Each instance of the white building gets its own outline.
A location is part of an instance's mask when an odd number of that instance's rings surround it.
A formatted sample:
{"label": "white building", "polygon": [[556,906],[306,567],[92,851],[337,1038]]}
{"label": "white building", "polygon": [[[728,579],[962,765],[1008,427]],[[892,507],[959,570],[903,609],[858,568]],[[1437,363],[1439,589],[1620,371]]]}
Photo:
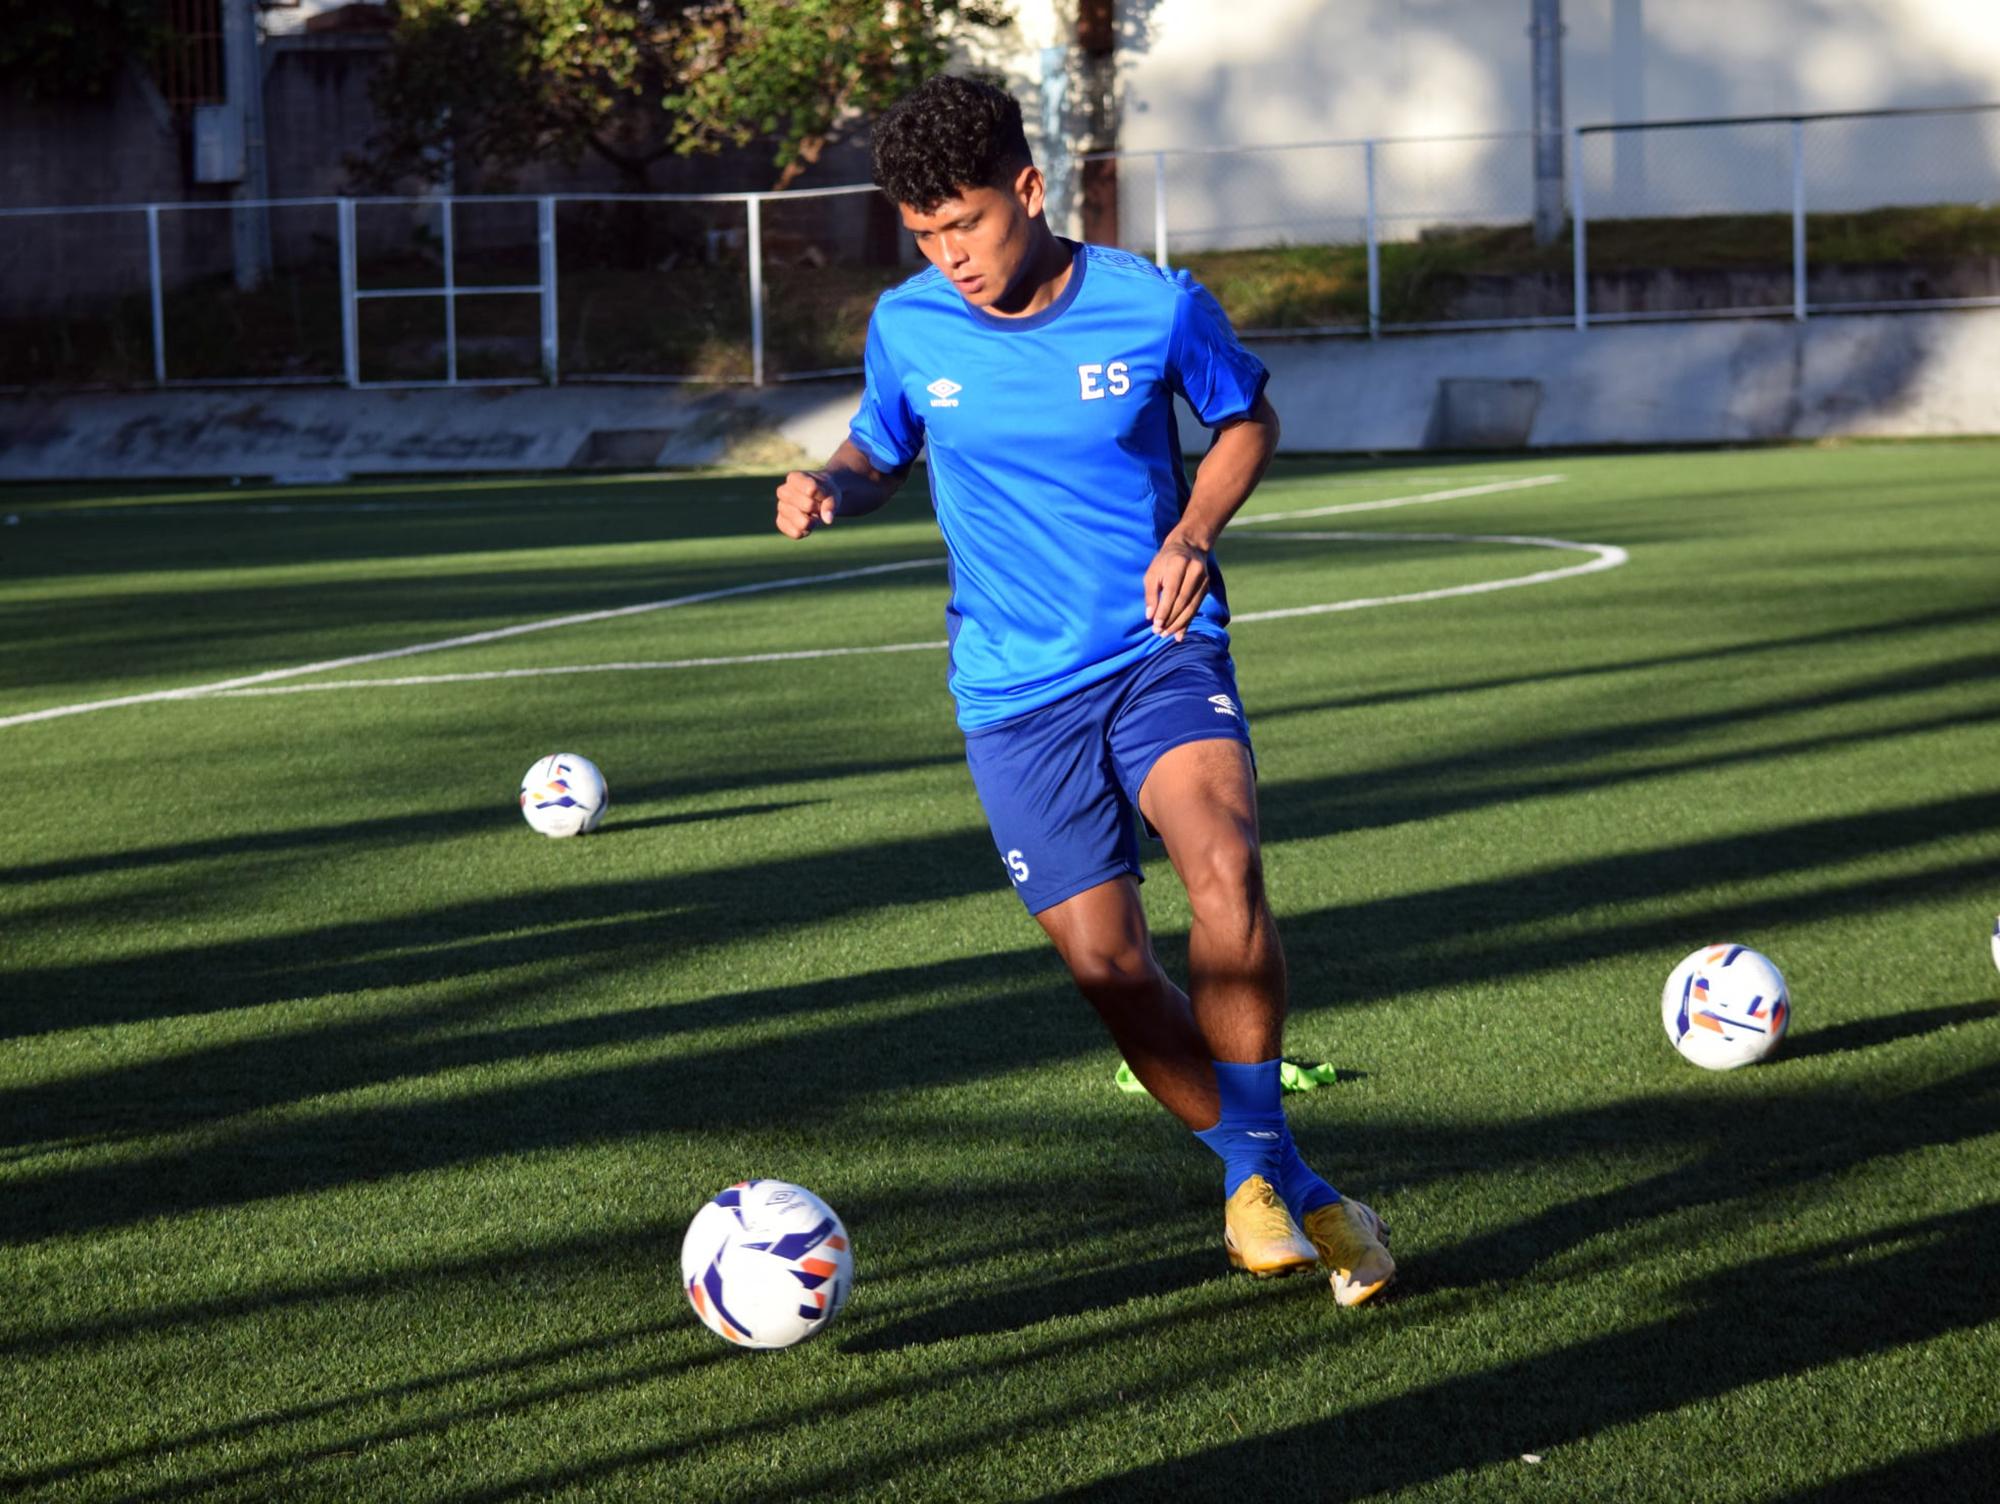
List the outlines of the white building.
{"label": "white building", "polygon": [[[1532,123],[1529,0],[1116,0],[1115,125],[1121,151],[1186,153],[1223,146],[1526,132]],[[2000,103],[2000,0],[1564,0],[1564,120],[1570,125]],[[1784,125],[1585,136],[1584,187],[1592,216],[1777,211],[1791,206],[1791,128]],[[1168,216],[1180,244],[1261,244],[1341,232],[1366,212],[1366,162],[1360,149],[1167,158]],[[2000,114],[1812,126],[1805,158],[1811,208],[1858,208],[1885,203],[1988,201],[2000,196]],[[1464,141],[1448,146],[1380,146],[1376,158],[1378,208],[1385,237],[1444,222],[1524,220],[1531,210],[1532,172],[1526,142]],[[1019,49],[1001,62],[1036,115],[1055,91],[1070,94],[1063,114],[1071,140],[1083,130],[1074,70],[1059,63],[1074,34],[1078,0],[1015,0]],[[1155,209],[1151,162],[1121,163],[1121,240],[1150,248]],[[1041,149],[1060,167],[1064,153],[1048,140]]]}

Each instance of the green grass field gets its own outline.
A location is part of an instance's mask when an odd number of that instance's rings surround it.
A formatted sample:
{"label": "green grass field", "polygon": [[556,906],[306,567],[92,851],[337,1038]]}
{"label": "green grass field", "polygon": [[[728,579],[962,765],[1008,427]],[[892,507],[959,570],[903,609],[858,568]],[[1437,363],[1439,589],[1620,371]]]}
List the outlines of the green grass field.
{"label": "green grass field", "polygon": [[[2000,444],[1939,444],[1651,455],[1278,464],[1250,510],[1264,515],[1479,488],[1478,494],[1241,528],[1221,550],[1240,614],[1431,593],[1629,556],[1629,563],[1531,586],[1240,622],[1235,654],[1260,753],[1269,876],[1293,968],[1292,1053],[1337,1063],[1346,1078],[1289,1104],[1307,1157],[1393,1223],[1403,1282],[1382,1305],[1338,1311],[1320,1280],[1257,1284],[1225,1269],[1216,1162],[1149,1102],[1113,1090],[1114,1054],[1011,893],[975,805],[943,687],[941,551],[920,499],[793,545],[770,531],[770,478],[729,475],[429,481],[281,490],[67,488],[0,493],[0,750],[11,773],[0,865],[0,1493],[51,1499],[1012,1499],[1029,1497],[1761,1500],[1981,1497],[2000,1467],[2000,981],[1989,955],[2000,873]],[[855,1296],[828,1333],[782,1354],[736,1352],[700,1327],[677,1285],[681,1229],[716,1189],[759,1174],[810,1184],[845,1215],[857,1252]],[[1684,952],[1718,939],[1754,944],[1786,969],[1797,1012],[1780,1059],[1720,1076],[1681,1062],[1659,1025],[1659,985]],[[520,823],[513,789],[531,760],[560,748],[598,761],[615,803],[598,835],[553,843]],[[757,584],[775,587],[389,658],[409,646]],[[1157,860],[1147,897],[1170,967],[1184,948],[1185,903]],[[502,677],[466,676],[906,645],[907,651]]]}

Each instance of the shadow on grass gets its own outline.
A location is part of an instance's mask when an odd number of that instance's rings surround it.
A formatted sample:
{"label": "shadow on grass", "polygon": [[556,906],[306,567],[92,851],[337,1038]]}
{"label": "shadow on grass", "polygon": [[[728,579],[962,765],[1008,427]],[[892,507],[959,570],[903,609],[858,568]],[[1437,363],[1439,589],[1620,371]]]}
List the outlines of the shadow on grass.
{"label": "shadow on grass", "polygon": [[1861,1019],[1809,1031],[1801,1037],[1787,1037],[1778,1058],[1787,1061],[1855,1051],[1917,1037],[1964,1024],[2000,1016],[2000,1002],[1974,1001],[1967,1003],[1909,1010],[1884,1016]]}
{"label": "shadow on grass", "polygon": [[[1477,1356],[1443,1361],[1452,1372],[1419,1390],[1369,1402],[1365,1385],[1341,1389],[1346,1407],[1245,1442],[1130,1470],[1081,1492],[1113,1498],[1214,1498],[1252,1471],[1263,1486],[1325,1496],[1327,1455],[1340,1456],[1338,1487],[1356,1496],[1436,1481],[1531,1450],[1552,1452],[1550,1478],[1560,1478],[1561,1446],[1743,1387],[1967,1329],[2000,1318],[2000,1285],[1984,1275],[2000,1225],[2000,1205],[1890,1224],[1811,1249],[1706,1274],[1681,1286],[1683,1308],[1642,1326],[1474,1372]],[[981,1267],[1070,1228],[1084,1243],[1128,1224],[1137,1189],[1107,1205],[1102,1187],[1022,1167],[1018,1179],[957,1185],[941,1203],[916,1206],[894,1189],[844,1200],[844,1211],[889,1264],[899,1242],[933,1251],[938,1224],[971,1228],[959,1263],[970,1294],[930,1309],[850,1314],[841,1349],[862,1358],[1012,1332],[1132,1305],[1116,1322],[1035,1331],[1017,1351],[981,1345],[947,1363],[857,1373],[855,1383],[807,1391],[797,1415],[817,1425],[890,1416],[916,1395],[1125,1343],[1138,1361],[1130,1379],[1028,1408],[971,1406],[949,1430],[902,1443],[893,1428],[839,1472],[783,1477],[785,1493],[903,1484],[934,1464],[941,1446],[963,1455],[1064,1433],[1082,1420],[1211,1387],[1275,1359],[1231,1314],[1272,1297],[1270,1287],[1234,1282],[1196,1312],[1142,1303],[1226,1277],[1213,1237],[1213,1203],[1178,1190],[1155,1232],[1172,1251],[1014,1283]],[[1422,1179],[1422,1165],[1478,1163],[1491,1176],[1556,1174],[1577,1154],[1686,1145],[1684,1165],[1609,1194],[1584,1196],[1405,1263],[1405,1300],[1416,1314],[1443,1292],[1498,1305],[1520,1279],[1576,1279],[1582,1245],[1708,1205],[1722,1213],[1926,1146],[1966,1141],[2000,1130],[2000,1062],[1937,1079],[1914,1091],[1871,1096],[1869,1080],[1735,1101],[1724,1115],[1703,1095],[1657,1097],[1510,1122],[1359,1122],[1360,1151],[1385,1158],[1398,1179]],[[687,1375],[726,1351],[689,1353],[666,1320],[229,1420],[156,1443],[49,1463],[0,1481],[26,1485],[71,1481],[173,1458],[179,1477],[126,1496],[153,1499],[280,1481],[353,1452],[441,1438],[480,1418],[511,1417],[554,1425],[576,1402]],[[285,1306],[334,1313],[345,1303],[471,1279],[505,1292],[661,1261],[669,1230],[649,1228],[48,1330],[6,1345],[11,1355],[70,1353],[80,1344],[167,1337]],[[497,1502],[672,1469],[704,1448],[767,1432],[775,1419],[692,1410],[656,1441],[592,1454],[460,1496]],[[1148,1366],[1148,1342],[1193,1322],[1216,1322],[1212,1360],[1195,1368]],[[1320,1341],[1330,1362],[1344,1346],[1394,1340],[1400,1311],[1344,1313]],[[1941,1452],[1913,1476],[1964,1484],[1987,1455],[1977,1447]],[[980,1131],[958,1113],[937,1123],[901,1122],[905,1134]],[[1871,1304],[1857,1320],[1853,1292],[1895,1286],[1913,1298]],[[530,1381],[499,1395],[450,1391],[510,1375]],[[630,1358],[578,1375],[575,1361],[636,1346]],[[189,1454],[226,1444],[225,1463]],[[1746,1167],[1745,1142],[1771,1151]],[[391,1136],[422,1125],[381,1123]],[[874,1288],[896,1299],[886,1272]]]}
{"label": "shadow on grass", "polygon": [[2000,1482],[2000,1435],[1976,1436],[1956,1444],[1914,1454],[1816,1486],[1788,1494],[1773,1504],[1888,1504],[1892,1501],[1926,1500],[1969,1500],[1991,1496]]}
{"label": "shadow on grass", "polygon": [[982,1290],[979,1295],[872,1327],[839,1343],[844,1351],[860,1354],[902,1350],[938,1342],[1014,1331],[1047,1321],[1096,1313],[1136,1298],[1169,1294],[1217,1279],[1224,1266],[1219,1248],[1202,1248],[1006,1288]]}
{"label": "shadow on grass", "polygon": [[[17,885],[221,859],[300,852],[323,852],[328,856],[383,847],[419,846],[451,837],[518,828],[505,789],[497,800],[475,806],[373,817],[336,824],[249,832],[58,860],[0,869],[0,881]],[[962,763],[962,756],[955,753],[913,758],[792,764],[784,768],[747,768],[630,785],[621,782],[600,833],[778,812],[815,802],[761,803],[721,809],[687,811],[654,818],[625,818],[624,812],[657,800],[695,798],[747,790],[765,791],[779,784],[891,775]]]}
{"label": "shadow on grass", "polygon": [[[1253,1476],[1262,1491],[1300,1490],[1312,1497],[1356,1498],[1429,1484],[1536,1452],[1549,1455],[1534,1482],[1557,1489],[1564,1484],[1561,1447],[1735,1390],[1968,1330],[2000,1319],[2000,1284],[1987,1276],[1991,1250],[2000,1234],[2000,1204],[1900,1224],[1804,1252],[1765,1259],[1683,1287],[1686,1309],[1660,1321],[1372,1402],[1182,1458],[1130,1469],[1059,1497],[1101,1499],[1227,1498]],[[1982,1496],[1990,1448],[1975,1445],[1932,1458],[1954,1487],[1946,1497]],[[1909,1291],[1913,1298],[1867,1302],[1865,1320],[1855,1317],[1855,1291]],[[1570,1477],[1567,1483],[1583,1497],[1593,1492],[1590,1479]]]}
{"label": "shadow on grass", "polygon": [[[489,900],[414,916],[406,927],[336,925],[291,938],[21,975],[14,1030],[38,1013],[47,1028],[103,1020],[91,1007],[126,1010],[137,992],[152,1013],[180,992],[144,994],[170,963],[194,1005],[217,1007],[527,969],[402,1020],[374,1018],[242,1041],[0,1095],[0,1142],[17,1145],[109,1134],[133,1139],[276,1105],[473,1064],[645,1041],[753,1022],[787,1021],[815,1063],[810,1082],[770,1081],[766,1039],[667,1053],[479,1093],[475,1112],[460,1098],[329,1107],[306,1121],[271,1124],[247,1116],[222,1141],[83,1168],[17,1176],[0,1242],[18,1244],[137,1220],[612,1135],[763,1121],[787,1113],[804,1125],[836,1115],[854,1094],[958,1084],[1102,1047],[1097,1027],[1041,947],[661,1006],[480,1031],[453,1026],[554,985],[534,970],[550,960],[545,931],[493,933],[522,919],[516,900]],[[1288,917],[1284,927],[1299,977],[1352,951],[1348,936],[1371,935],[1366,963],[1337,976],[1347,1003],[1539,971],[1706,933],[1881,909],[2000,880],[2000,853],[1888,879],[1833,879],[1773,896],[1567,934],[1509,938],[1498,931],[1567,917],[1581,909],[1771,880],[1865,852],[1898,852],[2000,826],[2000,793],[1952,799],[1567,864],[1535,879],[1511,876]],[[826,894],[815,919],[986,888],[990,854],[983,835],[963,834],[672,878],[551,891],[541,902],[546,924],[562,925],[565,978],[768,931],[785,920],[767,902],[773,888]],[[736,1088],[745,1072],[769,1084],[752,1102]]]}
{"label": "shadow on grass", "polygon": [[[68,1461],[0,1475],[0,1484],[12,1488],[43,1487],[198,1448],[257,1437],[286,1427],[324,1421],[379,1406],[401,1408],[430,1395],[469,1385],[514,1377],[669,1339],[690,1337],[685,1316],[677,1311],[674,1318],[632,1326],[611,1334],[541,1347],[524,1353],[365,1388],[307,1404],[266,1409],[248,1417]],[[505,1413],[547,1405],[615,1383],[639,1383],[697,1370],[729,1356],[720,1346],[623,1368],[613,1377],[595,1376],[588,1381],[541,1385],[523,1396],[481,1407],[481,1413]],[[340,1441],[277,1461],[204,1477],[199,1483],[179,1485],[125,1497],[170,1497],[312,1460],[314,1456],[340,1455],[353,1446],[440,1432],[459,1422],[452,1412],[441,1419]],[[314,1301],[327,1299],[332,1292],[314,1292]]]}

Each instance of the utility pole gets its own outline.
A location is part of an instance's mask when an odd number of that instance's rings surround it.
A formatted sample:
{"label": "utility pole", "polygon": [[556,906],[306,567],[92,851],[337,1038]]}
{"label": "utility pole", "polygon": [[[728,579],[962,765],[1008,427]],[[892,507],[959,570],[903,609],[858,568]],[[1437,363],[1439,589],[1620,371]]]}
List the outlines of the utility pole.
{"label": "utility pole", "polygon": [[1561,38],[1564,33],[1560,0],[1532,0],[1533,110],[1535,178],[1534,240],[1537,245],[1548,245],[1560,237],[1566,221]]}
{"label": "utility pole", "polygon": [[[227,106],[236,117],[243,153],[243,172],[231,194],[238,201],[257,201],[269,198],[265,132],[263,73],[258,20],[252,0],[223,0],[223,36]],[[232,208],[232,244],[236,285],[244,291],[253,290],[266,282],[273,266],[269,208],[259,204]]]}

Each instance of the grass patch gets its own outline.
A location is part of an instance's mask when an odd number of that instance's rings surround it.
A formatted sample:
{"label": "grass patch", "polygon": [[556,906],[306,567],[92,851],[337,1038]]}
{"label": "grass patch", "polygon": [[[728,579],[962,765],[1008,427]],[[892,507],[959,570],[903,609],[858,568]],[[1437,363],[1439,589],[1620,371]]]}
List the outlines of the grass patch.
{"label": "grass patch", "polygon": [[[1267,866],[1292,969],[1291,1047],[1351,1073],[1290,1107],[1306,1153],[1392,1221],[1404,1279],[1393,1302],[1341,1313],[1317,1282],[1256,1284],[1224,1267],[1214,1161],[1147,1102],[1113,1090],[1114,1054],[1009,891],[965,775],[936,652],[164,701],[0,728],[15,795],[0,856],[0,1488],[47,1498],[1195,1498],[1259,1486],[1402,1499],[1976,1496],[2000,1457],[1990,1377],[2000,1359],[2000,984],[1986,952],[2000,885],[2000,589],[1983,554],[2000,446],[1962,443],[1387,465],[1281,460],[1254,505],[1285,511],[1559,469],[1562,484],[1382,514],[1384,531],[1556,536],[1627,547],[1625,568],[1539,588],[1238,626],[1234,651],[1259,750]],[[279,514],[259,491],[22,487],[0,565],[1,717],[758,579],[936,556],[920,500],[794,546],[769,531],[768,479],[694,475],[404,482],[287,491]],[[921,642],[941,636],[942,572],[917,571],[588,624],[283,683]],[[676,1285],[680,1231],[702,1199],[752,1173],[802,1180],[839,1208],[856,1240],[856,1296],[827,1334],[787,1354],[734,1353],[700,1327]],[[1438,542],[1263,539],[1243,533],[1220,551],[1242,612],[1491,580],[1569,556]],[[1756,944],[1785,968],[1798,1007],[1788,1050],[1766,1067],[1708,1076],[1675,1057],[1658,1025],[1659,982],[1688,949],[1721,938]],[[614,805],[597,835],[544,842],[513,811],[520,772],[558,745],[601,763]],[[1153,853],[1147,895],[1165,961],[1184,965],[1186,903]]]}

